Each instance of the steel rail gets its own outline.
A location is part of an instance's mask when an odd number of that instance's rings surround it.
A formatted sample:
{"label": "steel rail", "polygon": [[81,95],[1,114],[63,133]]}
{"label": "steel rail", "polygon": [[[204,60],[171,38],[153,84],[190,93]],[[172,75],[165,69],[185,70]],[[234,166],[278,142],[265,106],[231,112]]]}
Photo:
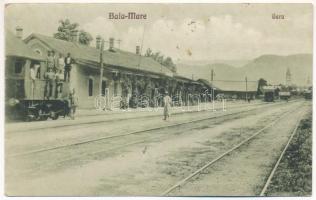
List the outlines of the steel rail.
{"label": "steel rail", "polygon": [[296,125],[291,135],[281,154],[273,168],[263,188],[260,193],[260,196],[265,196],[266,191],[268,188],[275,173],[285,153],[294,136],[295,135],[300,124],[301,120],[299,120]]}
{"label": "steel rail", "polygon": [[[220,118],[233,115],[236,115],[253,111],[265,108],[267,106],[260,106],[262,107],[254,108],[250,109],[232,113],[220,115],[221,116],[214,116],[206,118],[177,123],[165,126],[161,126],[147,129],[143,130],[135,131],[123,134],[114,135],[96,138],[97,139],[84,140],[86,141],[72,143],[53,147],[40,149],[21,153],[11,154],[13,155],[8,155],[7,158],[14,157],[27,156],[25,155],[35,154],[43,152],[51,151],[59,149],[66,148],[73,146],[81,145],[85,144],[99,141],[104,140],[121,137],[142,133],[163,129],[180,126],[193,123],[200,122],[208,120]],[[277,104],[272,104],[275,105]]]}
{"label": "steel rail", "polygon": [[162,196],[166,196],[177,188],[179,188],[189,180],[191,179],[202,172],[204,170],[209,167],[213,164],[220,160],[224,157],[229,154],[235,150],[239,148],[261,133],[267,129],[271,127],[290,113],[291,113],[297,109],[295,108],[283,114],[275,120],[266,126],[256,132],[249,137],[238,144],[232,148],[220,155],[216,158],[206,164],[197,170],[178,182],[172,186],[170,187],[161,194]]}
{"label": "steel rail", "polygon": [[[27,132],[36,131],[54,128],[58,128],[73,127],[85,125],[94,124],[98,124],[114,122],[119,121],[124,121],[136,119],[147,118],[152,118],[161,117],[161,115],[148,115],[146,116],[142,116],[123,118],[111,119],[94,121],[79,123],[74,124],[74,123],[69,124],[65,124],[61,125],[35,128],[30,128],[26,130],[22,129],[16,130],[10,130],[5,132],[8,133],[19,133],[23,132],[24,135],[26,131]],[[174,113],[171,115],[180,115],[190,113],[198,113],[212,111],[211,109],[207,110],[202,110],[198,111],[196,110],[192,110],[181,112]],[[261,105],[267,105],[267,103],[256,103],[258,104],[254,104],[243,106],[233,106],[229,108],[231,108],[235,109],[238,108],[249,107]],[[286,102],[279,102],[276,104],[283,104]],[[101,115],[90,115],[93,116],[104,116],[100,114]]]}
{"label": "steel rail", "polygon": [[[54,166],[59,165],[62,163],[68,162],[81,158],[81,157],[93,155],[106,152],[106,153],[110,153],[112,151],[120,149],[133,145],[139,144],[150,141],[150,140],[157,139],[162,137],[164,136],[158,136],[160,137],[156,137],[148,139],[143,139],[130,142],[126,144],[113,147],[108,149],[91,152],[84,154],[80,154],[80,155],[65,159],[59,161],[54,163],[52,163],[45,165],[46,168],[50,166]],[[254,110],[261,109],[263,108],[261,106],[260,108],[252,109],[253,110],[248,110],[249,112]],[[28,174],[29,174],[29,172],[26,172],[21,174],[19,175]],[[223,115],[219,117],[222,117],[229,116],[227,115]],[[239,113],[231,113],[232,114],[228,114],[230,115],[237,114]],[[42,165],[41,168],[42,169],[44,169]],[[216,118],[215,116],[214,118]]]}

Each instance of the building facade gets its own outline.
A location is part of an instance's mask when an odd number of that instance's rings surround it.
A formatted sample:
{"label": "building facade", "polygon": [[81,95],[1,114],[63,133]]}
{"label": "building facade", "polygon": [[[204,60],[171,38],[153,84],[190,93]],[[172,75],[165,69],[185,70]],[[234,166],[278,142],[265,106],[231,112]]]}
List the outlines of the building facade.
{"label": "building facade", "polygon": [[121,107],[124,102],[130,107],[157,106],[162,104],[162,96],[167,91],[169,95],[179,100],[186,99],[188,94],[199,93],[205,86],[201,83],[177,75],[151,58],[140,55],[139,49],[137,46],[134,53],[128,52],[115,48],[114,44],[110,44],[110,48],[102,51],[102,57],[103,73],[100,79],[101,68],[100,49],[99,38],[95,47],[87,46],[79,44],[76,40],[69,42],[38,34],[32,34],[23,41],[35,52],[42,56],[46,56],[49,51],[54,51],[56,55],[63,54],[61,55],[66,56],[68,52],[75,61],[72,68],[69,89],[75,88],[77,94],[79,98],[79,108],[92,108],[96,107],[96,100],[100,95],[104,96],[106,100],[107,108],[116,108]]}

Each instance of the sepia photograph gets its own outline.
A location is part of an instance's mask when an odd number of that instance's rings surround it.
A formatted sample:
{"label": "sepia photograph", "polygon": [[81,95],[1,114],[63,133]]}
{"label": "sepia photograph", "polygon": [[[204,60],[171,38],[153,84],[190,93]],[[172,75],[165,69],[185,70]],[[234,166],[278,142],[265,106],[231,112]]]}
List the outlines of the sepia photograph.
{"label": "sepia photograph", "polygon": [[4,3],[4,50],[4,66],[2,66],[4,77],[4,195],[8,197],[160,197],[312,197],[312,191],[313,33],[313,3],[149,3],[28,3]]}

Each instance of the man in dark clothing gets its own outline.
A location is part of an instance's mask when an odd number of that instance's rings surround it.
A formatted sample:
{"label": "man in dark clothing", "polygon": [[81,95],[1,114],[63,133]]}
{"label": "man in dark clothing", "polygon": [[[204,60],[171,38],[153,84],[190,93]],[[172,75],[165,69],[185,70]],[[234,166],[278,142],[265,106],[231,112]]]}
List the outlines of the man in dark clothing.
{"label": "man in dark clothing", "polygon": [[65,65],[64,70],[64,79],[65,83],[68,77],[68,82],[70,82],[70,74],[72,66],[72,65],[74,62],[74,61],[71,56],[69,52],[67,55],[67,57],[65,57],[65,62],[64,60]]}

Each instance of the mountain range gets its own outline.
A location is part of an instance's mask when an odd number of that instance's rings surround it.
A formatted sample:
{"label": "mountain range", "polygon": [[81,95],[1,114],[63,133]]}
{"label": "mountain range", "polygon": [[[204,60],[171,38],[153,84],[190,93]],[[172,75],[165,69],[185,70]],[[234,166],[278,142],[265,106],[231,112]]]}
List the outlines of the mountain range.
{"label": "mountain range", "polygon": [[[275,55],[263,55],[250,61],[239,61],[234,64],[234,61],[228,60],[222,60],[219,62],[204,63],[200,61],[187,63],[186,64],[182,63],[177,64],[177,68],[178,74],[185,76],[189,78],[197,79],[201,78],[209,80],[211,79],[211,70],[213,69],[214,73],[213,80],[223,80],[244,81],[246,76],[248,80],[254,81],[262,78],[268,81],[269,84],[285,84],[286,80],[286,72],[289,68],[291,75],[291,83],[301,86],[309,85],[308,79],[312,80],[313,57],[312,54],[294,54],[292,55],[285,56]],[[241,62],[245,63],[240,66]]]}

